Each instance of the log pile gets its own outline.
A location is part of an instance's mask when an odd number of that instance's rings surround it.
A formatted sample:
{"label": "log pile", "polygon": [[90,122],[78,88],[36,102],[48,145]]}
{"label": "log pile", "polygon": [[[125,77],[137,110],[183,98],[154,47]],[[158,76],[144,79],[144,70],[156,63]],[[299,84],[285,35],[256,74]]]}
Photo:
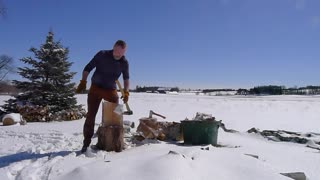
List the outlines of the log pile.
{"label": "log pile", "polygon": [[86,112],[83,108],[77,107],[79,108],[76,108],[65,110],[60,111],[53,114],[49,117],[49,120],[52,121],[59,121],[63,120],[68,121],[74,120],[81,119],[81,118],[86,116]]}
{"label": "log pile", "polygon": [[137,128],[137,133],[142,137],[138,137],[136,138],[141,140],[148,139],[156,139],[164,141],[164,140],[168,140],[179,141],[183,139],[182,137],[181,128],[181,124],[176,122],[158,122],[156,118],[141,118],[140,121],[139,125]]}
{"label": "log pile", "polygon": [[48,106],[38,106],[24,105],[22,106],[18,106],[18,112],[22,115],[23,119],[27,121],[28,122],[43,122],[48,121],[49,117],[48,112]]}
{"label": "log pile", "polygon": [[53,121],[76,120],[86,116],[86,112],[83,108],[79,107],[75,108],[52,113],[49,106],[28,105],[24,105],[22,106],[18,106],[18,112],[22,115],[23,119],[27,121],[28,122],[44,122]]}

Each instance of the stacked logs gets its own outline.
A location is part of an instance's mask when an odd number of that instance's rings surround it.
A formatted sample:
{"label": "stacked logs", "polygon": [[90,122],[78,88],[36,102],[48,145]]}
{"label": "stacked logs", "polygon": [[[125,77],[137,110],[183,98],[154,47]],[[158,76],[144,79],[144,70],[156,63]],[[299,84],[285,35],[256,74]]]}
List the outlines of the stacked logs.
{"label": "stacked logs", "polygon": [[22,106],[18,106],[18,112],[22,115],[23,119],[27,121],[28,122],[38,122],[59,121],[65,121],[81,119],[81,118],[86,116],[86,112],[83,108],[79,107],[71,109],[59,111],[60,112],[50,112],[50,107],[48,106],[28,105],[24,105]]}

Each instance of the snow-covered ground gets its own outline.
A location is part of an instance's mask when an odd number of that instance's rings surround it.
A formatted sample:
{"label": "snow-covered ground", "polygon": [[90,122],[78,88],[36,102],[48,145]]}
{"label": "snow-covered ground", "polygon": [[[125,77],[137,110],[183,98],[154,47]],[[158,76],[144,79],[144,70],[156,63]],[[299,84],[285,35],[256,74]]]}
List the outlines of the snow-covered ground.
{"label": "snow-covered ground", "polygon": [[[95,152],[89,151],[85,154],[76,157],[76,152],[82,147],[82,130],[84,119],[66,122],[38,123],[29,123],[24,126],[0,126],[0,180],[51,179],[71,180],[92,179],[96,180],[113,179],[126,179],[185,180],[203,179],[210,180],[214,179],[225,180],[280,180],[291,179],[279,174],[289,172],[304,172],[310,180],[320,180],[320,155],[319,150],[307,148],[305,144],[300,144],[288,142],[274,142],[255,134],[245,133],[248,129],[255,127],[261,130],[284,130],[301,132],[305,133],[309,132],[320,133],[320,96],[200,96],[189,94],[168,95],[162,94],[138,93],[131,93],[129,104],[134,114],[130,116],[124,116],[124,120],[134,121],[137,126],[139,118],[148,116],[150,109],[167,117],[166,121],[179,121],[187,118],[191,119],[199,112],[211,114],[225,123],[226,127],[240,131],[240,133],[229,133],[219,130],[218,143],[222,147],[204,146],[186,146],[178,144],[164,142],[145,144],[141,146],[131,147],[120,153],[99,151]],[[78,95],[78,103],[86,105],[86,95]],[[96,129],[101,121],[101,106],[96,119]],[[0,96],[1,105],[10,96]],[[252,157],[245,154],[258,155],[258,159]],[[94,137],[93,144],[98,140]],[[177,153],[168,153],[173,150]],[[209,150],[202,149],[208,147]]]}

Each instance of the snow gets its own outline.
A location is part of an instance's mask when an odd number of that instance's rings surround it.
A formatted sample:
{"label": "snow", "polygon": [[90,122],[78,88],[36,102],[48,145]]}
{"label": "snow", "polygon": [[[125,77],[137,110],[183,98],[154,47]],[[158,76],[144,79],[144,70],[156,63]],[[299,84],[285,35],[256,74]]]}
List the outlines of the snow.
{"label": "snow", "polygon": [[[180,121],[186,118],[191,119],[199,112],[211,114],[218,120],[222,120],[228,128],[240,131],[239,133],[226,133],[219,128],[218,143],[222,147],[204,146],[190,146],[165,142],[149,143],[139,146],[132,146],[120,153],[88,150],[86,154],[76,156],[76,152],[82,147],[82,131],[84,120],[46,123],[29,123],[24,126],[0,126],[0,180],[27,179],[48,179],[52,180],[93,179],[97,180],[112,179],[135,179],[140,180],[147,179],[164,180],[179,179],[188,180],[194,179],[209,180],[213,179],[226,180],[246,180],[250,179],[269,180],[290,180],[279,173],[296,172],[304,172],[309,180],[317,180],[320,176],[320,155],[319,150],[307,148],[305,144],[300,144],[289,142],[279,142],[271,141],[256,134],[250,134],[245,131],[255,126],[261,130],[283,130],[300,132],[305,134],[309,132],[320,133],[320,96],[212,96],[185,94],[174,95],[145,93],[130,93],[129,107],[133,110],[133,115],[124,117],[124,121],[134,121],[137,126],[139,118],[148,116],[150,110],[168,117],[164,121]],[[78,103],[86,105],[86,95],[77,95]],[[96,130],[101,122],[102,116],[101,105],[96,120]],[[0,96],[0,104],[7,100],[10,96]],[[92,144],[97,143],[97,138],[93,138]],[[259,159],[250,156],[255,154]],[[312,137],[316,141],[320,140],[316,137]],[[158,117],[159,122],[164,120]]]}

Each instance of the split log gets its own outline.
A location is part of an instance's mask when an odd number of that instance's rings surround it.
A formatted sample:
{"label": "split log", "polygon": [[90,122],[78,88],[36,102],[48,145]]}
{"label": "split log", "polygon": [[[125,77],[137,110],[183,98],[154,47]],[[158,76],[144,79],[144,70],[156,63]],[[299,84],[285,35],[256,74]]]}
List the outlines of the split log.
{"label": "split log", "polygon": [[104,101],[102,104],[102,110],[103,108],[102,115],[102,125],[103,127],[110,126],[123,126],[123,122],[122,105],[114,103],[108,102],[109,101]]}
{"label": "split log", "polygon": [[158,123],[156,118],[142,118],[141,117],[139,126],[137,128],[137,132],[145,138],[148,139],[154,139],[158,137],[159,133],[159,128]]}

